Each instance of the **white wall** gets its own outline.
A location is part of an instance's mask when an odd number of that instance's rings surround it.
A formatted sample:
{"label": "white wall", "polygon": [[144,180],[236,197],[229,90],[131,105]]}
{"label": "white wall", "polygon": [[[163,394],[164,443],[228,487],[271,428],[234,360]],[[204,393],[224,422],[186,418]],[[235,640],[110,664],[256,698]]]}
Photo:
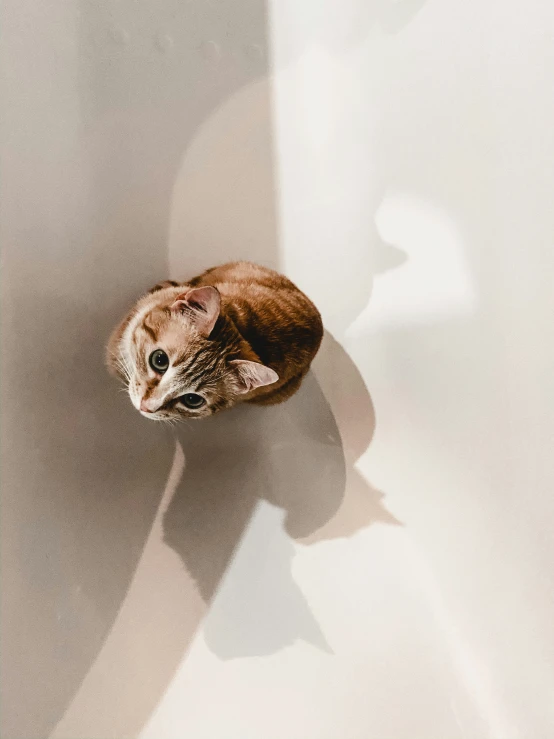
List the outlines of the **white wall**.
{"label": "white wall", "polygon": [[[420,0],[283,0],[212,3],[36,3],[15,0],[5,8],[2,228],[4,271],[2,596],[4,737],[83,737],[325,739],[535,738],[554,734],[553,418],[554,152],[554,11],[547,2]],[[139,418],[103,374],[100,349],[111,323],[138,292],[166,275],[181,276],[227,258],[249,258],[283,268],[320,306],[329,332],[309,383],[291,403],[270,411],[231,414],[174,438]]]}

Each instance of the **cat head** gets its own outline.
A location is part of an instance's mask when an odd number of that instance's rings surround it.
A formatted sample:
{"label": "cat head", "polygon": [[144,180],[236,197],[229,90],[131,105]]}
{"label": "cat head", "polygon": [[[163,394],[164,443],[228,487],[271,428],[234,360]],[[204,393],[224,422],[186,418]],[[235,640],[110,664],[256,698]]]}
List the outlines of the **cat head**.
{"label": "cat head", "polygon": [[107,357],[108,366],[126,383],[132,404],[147,418],[166,421],[206,417],[221,409],[228,408],[243,400],[255,389],[274,383],[279,379],[277,373],[262,364],[243,358],[241,348],[242,340],[235,328],[220,318],[221,300],[217,289],[209,286],[194,288],[178,286],[161,289],[142,298],[120,326],[113,333],[108,346]]}

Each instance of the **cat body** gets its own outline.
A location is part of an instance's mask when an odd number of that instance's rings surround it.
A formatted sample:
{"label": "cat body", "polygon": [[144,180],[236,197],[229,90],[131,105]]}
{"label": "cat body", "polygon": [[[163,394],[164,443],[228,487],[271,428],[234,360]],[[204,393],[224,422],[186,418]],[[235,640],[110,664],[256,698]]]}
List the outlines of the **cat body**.
{"label": "cat body", "polygon": [[246,262],[236,262],[213,268],[185,283],[169,281],[158,284],[138,302],[112,334],[107,347],[107,365],[127,384],[132,404],[144,415],[155,420],[204,417],[241,402],[273,404],[286,400],[298,389],[319,348],[323,334],[322,318],[312,302],[287,278],[272,270]]}

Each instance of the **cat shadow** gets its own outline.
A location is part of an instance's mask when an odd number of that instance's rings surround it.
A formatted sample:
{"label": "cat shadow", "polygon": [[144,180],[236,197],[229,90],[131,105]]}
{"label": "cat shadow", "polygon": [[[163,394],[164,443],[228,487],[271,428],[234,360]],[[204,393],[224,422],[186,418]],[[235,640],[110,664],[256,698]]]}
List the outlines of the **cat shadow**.
{"label": "cat shadow", "polygon": [[[294,541],[307,546],[321,541],[350,536],[373,523],[399,524],[383,504],[382,494],[370,486],[354,468],[355,459],[368,447],[376,424],[371,399],[357,369],[339,344],[326,334],[319,364],[332,374],[345,369],[335,387],[310,372],[299,392],[284,404],[273,407],[242,406],[177,431],[187,461],[183,478],[164,516],[164,541],[179,555],[205,603],[213,605],[204,622],[204,635],[209,648],[222,659],[269,654],[301,638],[325,651],[332,651],[293,576]],[[336,409],[321,389],[326,383]],[[340,428],[336,420],[349,422]]]}

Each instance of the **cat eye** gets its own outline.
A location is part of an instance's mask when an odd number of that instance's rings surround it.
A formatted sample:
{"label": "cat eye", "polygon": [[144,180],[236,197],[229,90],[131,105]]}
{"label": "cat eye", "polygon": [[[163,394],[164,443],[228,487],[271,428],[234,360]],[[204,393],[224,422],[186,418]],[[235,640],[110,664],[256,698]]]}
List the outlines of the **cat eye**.
{"label": "cat eye", "polygon": [[155,372],[162,373],[168,369],[169,365],[169,358],[165,352],[161,349],[157,349],[150,354],[149,358],[149,362],[150,366]]}
{"label": "cat eye", "polygon": [[196,409],[202,407],[206,402],[204,398],[200,395],[195,393],[187,393],[179,398],[179,400],[182,404],[188,408],[192,409]]}

